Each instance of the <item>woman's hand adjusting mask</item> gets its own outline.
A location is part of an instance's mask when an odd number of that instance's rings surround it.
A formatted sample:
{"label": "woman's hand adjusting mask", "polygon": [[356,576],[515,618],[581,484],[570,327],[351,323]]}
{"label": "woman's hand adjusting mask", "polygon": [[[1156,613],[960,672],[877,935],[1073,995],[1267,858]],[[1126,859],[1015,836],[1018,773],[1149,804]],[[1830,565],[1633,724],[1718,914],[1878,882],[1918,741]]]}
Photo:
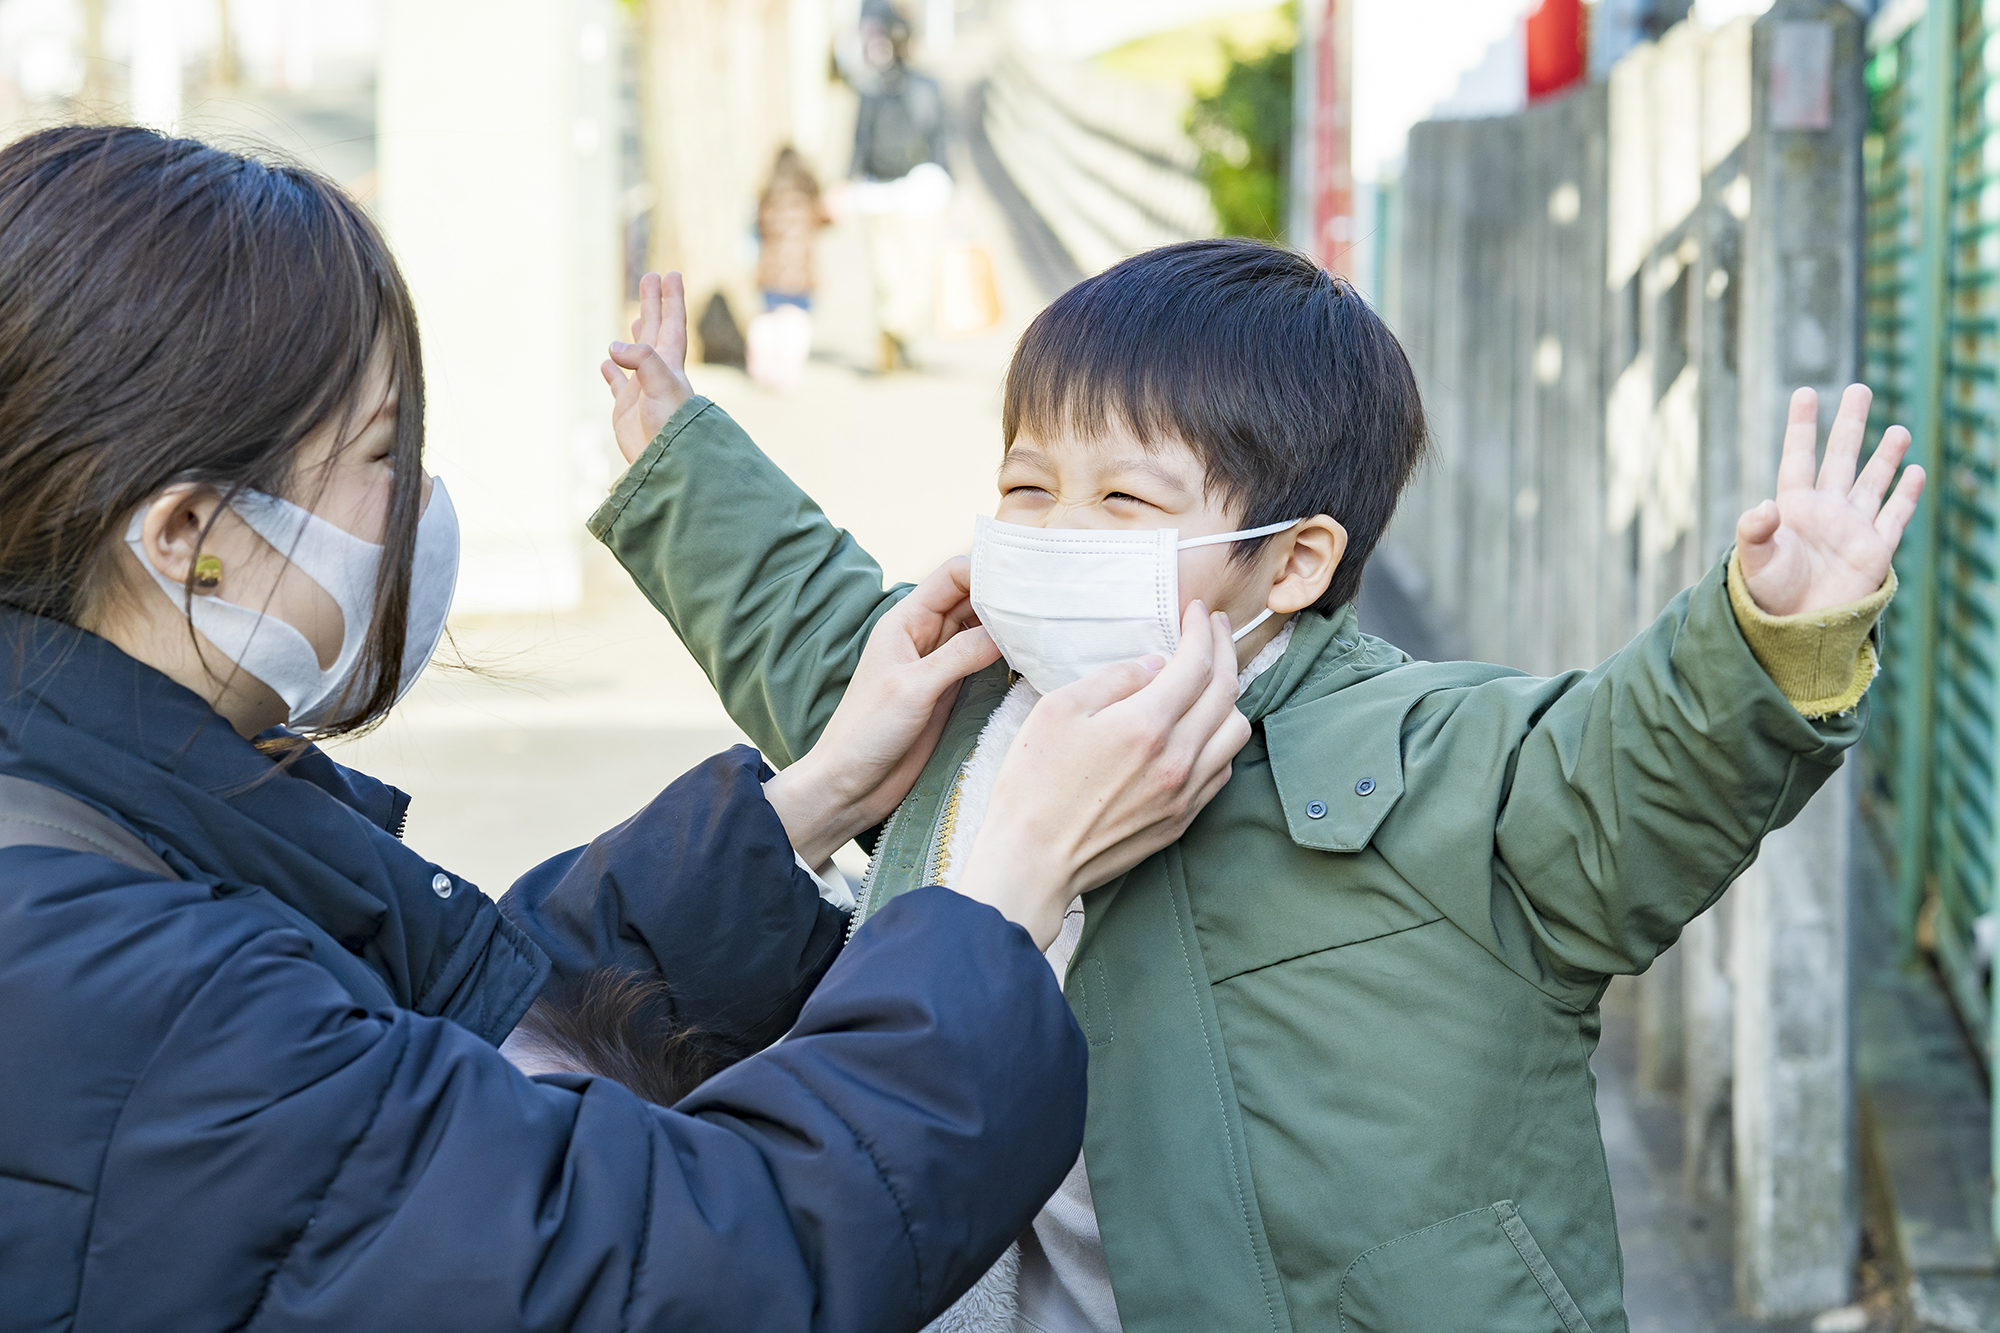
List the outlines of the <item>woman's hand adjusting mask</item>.
{"label": "woman's hand adjusting mask", "polygon": [[766,793],[800,856],[813,866],[821,865],[846,841],[887,818],[908,792],[936,746],[963,678],[999,660],[999,651],[972,613],[969,597],[970,562],[960,557],[942,566],[882,617],[872,632],[839,707],[811,751],[766,784]]}

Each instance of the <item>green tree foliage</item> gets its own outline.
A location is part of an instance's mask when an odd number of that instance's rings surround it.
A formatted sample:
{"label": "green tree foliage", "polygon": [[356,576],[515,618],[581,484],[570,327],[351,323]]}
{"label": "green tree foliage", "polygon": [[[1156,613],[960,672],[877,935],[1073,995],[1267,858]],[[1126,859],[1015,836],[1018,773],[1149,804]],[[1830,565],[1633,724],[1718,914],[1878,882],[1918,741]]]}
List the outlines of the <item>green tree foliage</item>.
{"label": "green tree foliage", "polygon": [[1293,121],[1293,52],[1288,48],[1247,57],[1232,51],[1227,73],[1215,93],[1197,98],[1189,116],[1189,133],[1201,151],[1200,171],[1224,233],[1281,241],[1285,234],[1287,180]]}

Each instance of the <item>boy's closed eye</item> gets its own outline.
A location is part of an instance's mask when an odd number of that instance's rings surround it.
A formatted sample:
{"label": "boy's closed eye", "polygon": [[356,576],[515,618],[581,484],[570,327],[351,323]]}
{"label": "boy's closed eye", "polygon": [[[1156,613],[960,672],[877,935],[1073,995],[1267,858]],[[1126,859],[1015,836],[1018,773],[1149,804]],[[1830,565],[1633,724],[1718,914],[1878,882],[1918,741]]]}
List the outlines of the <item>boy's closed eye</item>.
{"label": "boy's closed eye", "polygon": [[1047,445],[1018,444],[1003,462],[998,480],[1001,499],[999,518],[1056,527],[1097,526],[1088,515],[1096,513],[1099,523],[1147,528],[1181,526],[1202,498],[1198,465],[1181,445],[1143,451],[1124,440],[1112,442],[1130,447],[1089,446],[1066,440]]}

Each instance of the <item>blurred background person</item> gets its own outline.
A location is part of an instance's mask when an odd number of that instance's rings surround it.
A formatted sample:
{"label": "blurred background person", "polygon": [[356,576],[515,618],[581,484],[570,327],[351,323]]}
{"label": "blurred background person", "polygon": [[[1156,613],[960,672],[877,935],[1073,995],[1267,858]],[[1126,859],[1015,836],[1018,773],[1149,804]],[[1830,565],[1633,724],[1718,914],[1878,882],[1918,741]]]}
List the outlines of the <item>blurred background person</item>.
{"label": "blurred background person", "polygon": [[749,375],[760,384],[786,392],[799,388],[812,343],[811,305],[816,284],[815,245],[819,231],[831,223],[819,183],[804,155],[789,143],[778,152],[771,176],[758,204],[757,227],[760,244],[757,279],[765,310],[751,321],[747,334]]}
{"label": "blurred background person", "polygon": [[909,66],[910,24],[887,0],[871,0],[862,17],[862,69],[854,82],[860,98],[856,121],[849,200],[865,225],[881,342],[878,368],[884,373],[914,368],[910,348],[929,323],[936,257],[953,185],[946,166],[947,115],[939,83]]}

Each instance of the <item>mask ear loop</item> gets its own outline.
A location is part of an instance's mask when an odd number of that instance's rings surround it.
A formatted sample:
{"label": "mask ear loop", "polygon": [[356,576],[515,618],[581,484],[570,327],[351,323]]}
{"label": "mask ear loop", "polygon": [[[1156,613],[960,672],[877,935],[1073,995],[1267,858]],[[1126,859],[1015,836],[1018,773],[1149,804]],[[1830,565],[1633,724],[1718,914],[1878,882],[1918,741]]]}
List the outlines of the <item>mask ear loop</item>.
{"label": "mask ear loop", "polygon": [[[1230,543],[1272,535],[1292,529],[1306,520],[1302,518],[1267,525],[1258,528],[1188,539],[1177,543],[1177,550]],[[1232,642],[1239,642],[1275,613],[1268,606],[1250,622],[1232,634]]]}

